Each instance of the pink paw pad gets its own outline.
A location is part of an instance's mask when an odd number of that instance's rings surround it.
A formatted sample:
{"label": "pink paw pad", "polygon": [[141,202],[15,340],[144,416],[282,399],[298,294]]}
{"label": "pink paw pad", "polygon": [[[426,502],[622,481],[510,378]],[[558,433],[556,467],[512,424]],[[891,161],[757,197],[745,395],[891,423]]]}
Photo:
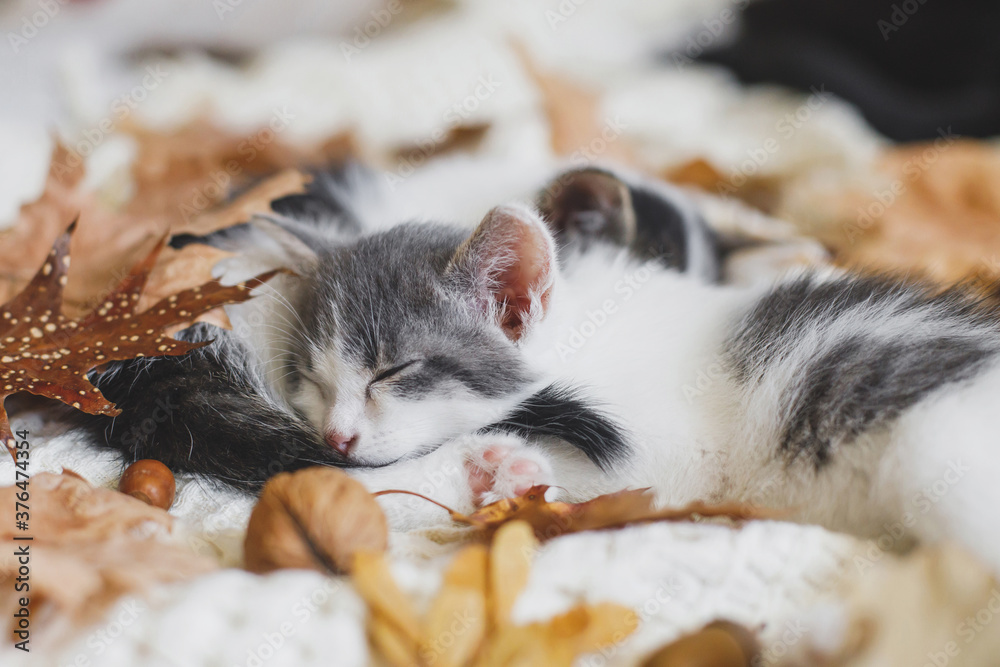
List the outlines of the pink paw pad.
{"label": "pink paw pad", "polygon": [[482,450],[465,462],[470,488],[477,504],[486,504],[502,498],[522,495],[536,485],[549,483],[551,474],[547,463],[538,452],[526,448],[503,445],[492,445]]}

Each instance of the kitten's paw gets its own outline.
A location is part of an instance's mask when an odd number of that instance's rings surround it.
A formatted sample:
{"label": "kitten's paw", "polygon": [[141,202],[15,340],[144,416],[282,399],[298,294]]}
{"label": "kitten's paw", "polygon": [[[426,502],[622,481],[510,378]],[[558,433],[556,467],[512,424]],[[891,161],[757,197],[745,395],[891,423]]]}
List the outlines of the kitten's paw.
{"label": "kitten's paw", "polygon": [[522,495],[532,487],[538,485],[553,485],[552,467],[547,458],[537,450],[500,440],[495,444],[491,444],[475,450],[466,457],[465,465],[473,498],[477,506],[483,506],[504,498],[509,498]]}

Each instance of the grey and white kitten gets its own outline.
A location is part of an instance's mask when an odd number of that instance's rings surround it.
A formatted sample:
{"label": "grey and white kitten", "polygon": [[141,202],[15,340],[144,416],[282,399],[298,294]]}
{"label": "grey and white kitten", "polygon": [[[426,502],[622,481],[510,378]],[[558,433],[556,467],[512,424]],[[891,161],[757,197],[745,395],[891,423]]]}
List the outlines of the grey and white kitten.
{"label": "grey and white kitten", "polygon": [[[1000,571],[1000,535],[990,511],[1000,500],[1000,455],[995,428],[1000,399],[1000,321],[993,306],[961,290],[934,292],[920,285],[833,273],[792,275],[770,287],[738,288],[717,285],[721,248],[682,193],[664,185],[597,169],[572,170],[552,180],[533,204],[502,204],[486,211],[476,227],[430,222],[380,207],[360,171],[320,175],[308,195],[275,202],[276,215],[211,240],[245,252],[221,267],[230,281],[279,265],[296,271],[271,283],[258,298],[230,309],[232,333],[196,326],[184,335],[216,342],[186,358],[131,362],[99,378],[99,387],[124,409],[116,421],[94,422],[104,441],[132,458],[159,458],[178,471],[200,472],[251,490],[277,472],[315,464],[344,466],[373,490],[400,488],[421,492],[461,511],[544,482],[558,485],[565,498],[578,500],[627,487],[652,487],[662,503],[735,500],[788,509],[798,519],[865,536],[891,535],[896,547],[917,539],[959,538]],[[395,526],[404,529],[436,516],[418,501],[392,496],[382,499]],[[446,178],[436,197],[464,197],[468,187]],[[142,429],[158,400],[170,406],[170,418]]]}

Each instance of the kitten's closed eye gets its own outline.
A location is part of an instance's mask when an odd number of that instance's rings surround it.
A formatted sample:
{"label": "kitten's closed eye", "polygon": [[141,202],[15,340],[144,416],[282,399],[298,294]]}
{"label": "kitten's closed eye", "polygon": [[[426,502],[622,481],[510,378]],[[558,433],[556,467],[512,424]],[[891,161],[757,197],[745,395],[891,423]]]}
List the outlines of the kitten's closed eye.
{"label": "kitten's closed eye", "polygon": [[313,387],[326,398],[326,391],[324,383],[322,382],[316,372],[309,368],[305,367],[298,367],[296,372],[290,376],[290,380],[297,388],[302,387],[304,382]]}
{"label": "kitten's closed eye", "polygon": [[390,378],[407,368],[417,363],[419,360],[414,359],[382,371],[376,374],[369,384],[370,386]]}

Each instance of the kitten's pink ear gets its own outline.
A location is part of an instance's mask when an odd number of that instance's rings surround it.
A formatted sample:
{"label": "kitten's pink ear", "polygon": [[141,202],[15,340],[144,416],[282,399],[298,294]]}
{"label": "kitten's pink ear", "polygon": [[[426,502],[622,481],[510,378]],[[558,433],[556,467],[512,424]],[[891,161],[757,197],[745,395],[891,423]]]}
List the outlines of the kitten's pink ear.
{"label": "kitten's pink ear", "polygon": [[459,281],[463,290],[470,295],[476,308],[496,321],[512,341],[519,341],[530,327],[544,316],[554,281],[556,269],[555,244],[548,230],[536,214],[527,208],[516,206],[500,206],[489,211],[474,233],[458,249],[449,268],[449,274]]}

